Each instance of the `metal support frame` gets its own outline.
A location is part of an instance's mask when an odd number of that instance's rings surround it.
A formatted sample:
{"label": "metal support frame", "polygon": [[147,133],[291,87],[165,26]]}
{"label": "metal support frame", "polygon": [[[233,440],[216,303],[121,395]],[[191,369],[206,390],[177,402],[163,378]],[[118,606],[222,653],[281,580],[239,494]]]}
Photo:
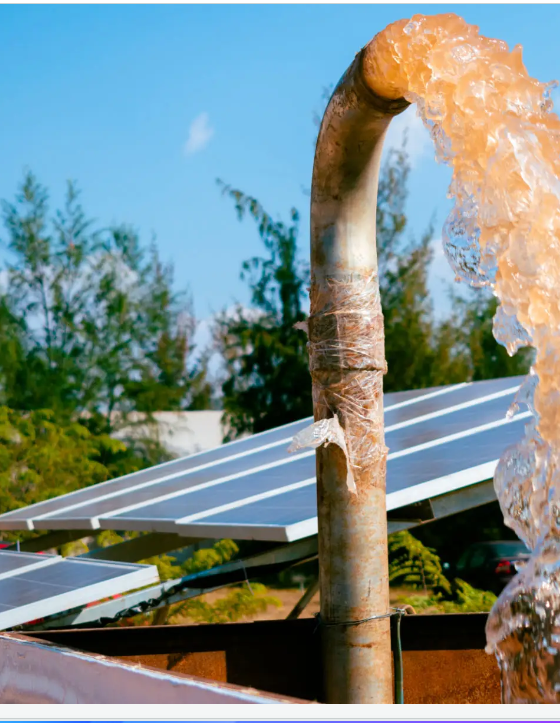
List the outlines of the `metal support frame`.
{"label": "metal support frame", "polygon": [[93,550],[79,557],[103,560],[115,560],[127,562],[135,562],[193,545],[201,541],[197,538],[187,538],[177,534],[150,533],[106,547]]}
{"label": "metal support frame", "polygon": [[68,543],[91,536],[93,530],[61,530],[56,531],[26,540],[14,543],[5,549],[36,553],[56,548]]}
{"label": "metal support frame", "polygon": [[39,624],[25,629],[39,630],[75,626],[105,624],[163,607],[231,585],[281,571],[298,563],[314,559],[317,555],[317,538],[313,537],[277,547],[243,559],[233,561],[217,567],[178,579],[170,580],[88,608],[76,609],[46,620]]}
{"label": "metal support frame", "polygon": [[184,601],[218,589],[222,589],[222,585],[212,588],[184,588],[171,595],[171,591],[179,586],[180,581],[172,580],[163,583],[88,607],[68,611],[60,615],[51,617],[36,625],[22,626],[23,632],[61,629],[70,627],[74,628],[87,627],[101,627],[119,620],[155,610],[159,610],[175,603]]}
{"label": "metal support frame", "polygon": [[[313,173],[311,209],[311,308],[309,320],[310,348],[315,344],[335,352],[319,354],[312,362],[315,419],[338,416],[348,441],[367,434],[372,444],[383,448],[383,418],[381,382],[376,380],[377,416],[368,427],[360,419],[368,413],[360,396],[361,388],[384,370],[382,317],[379,310],[373,320],[378,326],[364,324],[370,337],[358,340],[343,337],[341,330],[359,322],[361,310],[339,303],[332,288],[363,288],[377,278],[376,229],[376,204],[382,144],[391,119],[410,105],[404,99],[390,100],[378,97],[364,81],[362,50],[339,83],[327,106],[318,138]],[[318,520],[324,688],[326,703],[392,703],[391,651],[389,618],[385,617],[389,609],[385,462],[371,469],[360,467],[355,474],[357,494],[352,495],[347,488],[347,460],[341,449],[333,444],[317,449]],[[357,343],[375,345],[376,353],[352,353],[348,346]]]}
{"label": "metal support frame", "polygon": [[319,578],[317,574],[300,599],[285,619],[290,620],[299,618],[299,617],[319,589]]}
{"label": "metal support frame", "polygon": [[[272,546],[268,543],[244,543],[246,557],[207,571],[180,579],[172,580],[89,607],[69,611],[47,619],[39,625],[25,629],[42,630],[104,624],[186,600],[248,579],[252,579],[318,558],[318,540],[316,536],[287,545]],[[495,501],[494,484],[490,481],[455,491],[430,500],[434,520]],[[291,619],[298,617],[316,592],[313,582],[287,617]],[[390,533],[428,523],[433,520],[409,520],[388,521],[388,532]],[[171,535],[145,535],[162,546],[165,540],[158,542],[158,538],[164,538],[170,546],[175,544]],[[151,556],[156,548],[151,546],[150,551],[137,547],[134,555]],[[105,549],[114,551],[109,559],[116,559],[116,550],[127,551],[119,544]],[[133,548],[128,548],[131,557]],[[122,561],[135,561],[130,558]],[[48,535],[42,539],[52,538]]]}
{"label": "metal support frame", "polygon": [[[72,629],[25,633],[31,637],[93,653],[108,655],[143,655],[184,653],[243,648],[245,643],[249,649],[263,640],[274,649],[299,647],[298,656],[317,644],[316,622],[308,617],[295,620],[275,620],[222,624],[166,626],[158,629],[151,626],[111,627],[96,629]],[[401,624],[401,641],[403,651],[465,650],[484,650],[486,644],[485,629],[488,613],[458,613],[445,615],[438,614],[404,615]],[[314,659],[313,664],[316,670],[318,661]]]}

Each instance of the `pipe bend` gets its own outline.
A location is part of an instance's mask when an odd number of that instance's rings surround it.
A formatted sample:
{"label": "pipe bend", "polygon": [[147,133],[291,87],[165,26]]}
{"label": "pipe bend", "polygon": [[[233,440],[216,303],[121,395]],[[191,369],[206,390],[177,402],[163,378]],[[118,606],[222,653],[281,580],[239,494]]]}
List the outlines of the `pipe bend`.
{"label": "pipe bend", "polygon": [[[368,257],[377,269],[375,250],[375,224],[378,180],[383,140],[391,119],[410,105],[404,98],[390,99],[379,96],[364,81],[364,59],[367,45],[356,57],[334,90],[323,118],[316,146],[311,195],[311,254],[312,276],[319,280],[325,274],[337,276],[342,266],[352,271],[354,265],[352,258],[357,255],[367,264]],[[374,253],[365,253],[368,245]]]}

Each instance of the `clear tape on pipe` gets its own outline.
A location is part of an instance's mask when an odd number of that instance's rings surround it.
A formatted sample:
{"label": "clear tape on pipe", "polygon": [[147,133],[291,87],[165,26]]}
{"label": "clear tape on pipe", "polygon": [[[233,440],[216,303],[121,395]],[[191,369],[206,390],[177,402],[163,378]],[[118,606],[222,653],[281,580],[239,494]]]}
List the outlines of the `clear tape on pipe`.
{"label": "clear tape on pipe", "polygon": [[305,448],[316,449],[322,445],[335,444],[344,452],[347,462],[347,487],[351,493],[357,494],[356,477],[369,470],[371,480],[378,479],[379,466],[385,464],[387,452],[384,441],[382,398],[382,379],[386,370],[383,323],[377,275],[364,276],[355,274],[346,280],[330,279],[319,288],[319,284],[312,283],[310,294],[312,312],[307,322],[297,322],[296,327],[308,333],[309,363],[313,385],[313,400],[316,421],[294,437],[288,451],[295,452]]}
{"label": "clear tape on pipe", "polygon": [[316,449],[323,444],[327,446],[332,443],[337,445],[344,453],[347,460],[347,484],[349,491],[355,494],[357,490],[353,473],[349,462],[349,454],[344,433],[337,416],[327,419],[323,419],[310,425],[295,435],[288,449],[289,454],[308,448]]}

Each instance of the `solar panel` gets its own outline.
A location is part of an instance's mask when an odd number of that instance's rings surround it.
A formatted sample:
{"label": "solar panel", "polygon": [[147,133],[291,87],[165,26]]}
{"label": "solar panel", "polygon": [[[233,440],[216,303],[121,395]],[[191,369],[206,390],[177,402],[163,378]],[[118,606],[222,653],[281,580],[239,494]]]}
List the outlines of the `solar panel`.
{"label": "solar panel", "polygon": [[190,535],[192,530],[196,534],[211,538],[230,537],[238,534],[240,539],[255,539],[289,541],[303,538],[317,533],[316,484],[312,483],[274,497],[262,499],[225,511],[212,513],[196,522],[181,522],[182,533]]}
{"label": "solar panel", "polygon": [[81,505],[60,509],[56,515],[51,514],[43,522],[49,525],[48,529],[54,529],[51,525],[55,519],[73,520],[70,524],[74,527],[74,520],[83,519],[87,529],[90,525],[89,520],[122,508],[150,503],[150,507],[154,507],[160,497],[182,495],[187,489],[195,492],[205,486],[213,486],[238,479],[250,474],[251,470],[262,470],[260,480],[265,480],[271,475],[284,473],[290,476],[292,464],[297,461],[298,456],[310,456],[310,452],[304,452],[294,456],[287,454],[285,443],[272,449],[265,449],[252,455],[250,461],[246,458],[231,459],[210,468],[201,469],[170,479],[161,479],[157,485],[141,486],[123,493],[102,498]]}
{"label": "solar panel", "polygon": [[87,604],[159,581],[157,567],[149,565],[139,565],[75,558],[64,558],[53,555],[44,555],[0,550],[0,629],[3,630]]}
{"label": "solar panel", "polygon": [[[392,510],[459,489],[464,486],[487,480],[492,476],[497,458],[497,450],[501,450],[520,439],[525,419],[517,420],[470,435],[399,457],[392,457],[390,452],[387,467],[387,508]],[[289,527],[302,524],[305,531],[316,530],[316,521],[309,522],[316,515],[315,484],[304,488],[259,500],[252,500],[246,505],[230,506],[228,510],[219,511],[210,509],[208,514],[197,518],[193,516],[177,520],[176,527],[186,535],[224,536],[241,526],[258,525],[272,525],[276,527]],[[295,530],[286,533],[286,539],[297,539]],[[473,456],[477,462],[473,467]],[[212,529],[208,525],[219,526]]]}
{"label": "solar panel", "polygon": [[[40,504],[0,516],[0,529],[106,529],[172,532],[195,536],[207,536],[209,530],[228,529],[238,539],[253,535],[259,528],[259,539],[265,539],[268,529],[272,539],[297,539],[292,536],[316,527],[315,452],[307,450],[288,456],[287,447],[293,435],[310,423],[310,418],[205,452],[137,473]],[[512,421],[505,415],[523,378],[517,377],[385,395],[386,444],[390,449],[387,474],[387,503],[391,509],[486,480],[492,476],[496,461],[507,446],[520,437],[527,413],[518,414]]]}
{"label": "solar panel", "polygon": [[[159,484],[163,481],[175,478],[183,474],[211,467],[223,461],[247,457],[270,447],[287,445],[296,433],[312,422],[310,417],[283,426],[223,445],[217,448],[178,459],[55,498],[0,515],[0,529],[12,530],[25,529],[33,529],[32,525],[25,524],[33,518],[52,513],[63,508],[80,505],[84,503],[113,495],[117,496],[128,490],[138,490],[144,485]],[[427,390],[415,390],[404,392],[386,394],[384,403],[390,407],[395,399],[399,408],[416,402],[416,398],[429,399],[457,390],[468,385],[460,384],[450,387],[443,387]],[[253,463],[249,457],[248,464]]]}
{"label": "solar panel", "polygon": [[[23,552],[15,552],[8,550],[0,550],[0,579],[6,578],[25,570],[26,572],[39,566],[45,566],[46,562],[45,557],[46,556]],[[48,560],[49,564],[58,561],[58,557],[52,557]]]}
{"label": "solar panel", "polygon": [[[312,417],[223,445],[215,449],[198,453],[162,464],[102,483],[1,515],[2,525],[0,529],[34,529],[20,524],[32,516],[44,515],[66,506],[81,504],[98,498],[137,488],[144,484],[157,483],[164,479],[216,464],[225,459],[232,459],[251,454],[271,446],[285,444],[294,434],[312,422]],[[16,524],[10,526],[10,520]]]}

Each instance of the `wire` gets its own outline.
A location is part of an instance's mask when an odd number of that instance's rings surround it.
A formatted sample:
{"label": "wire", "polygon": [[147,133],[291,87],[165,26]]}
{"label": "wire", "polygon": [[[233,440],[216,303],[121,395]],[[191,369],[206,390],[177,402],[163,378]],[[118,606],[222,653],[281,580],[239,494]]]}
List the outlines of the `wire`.
{"label": "wire", "polygon": [[319,613],[316,614],[319,624],[325,627],[350,626],[354,626],[362,624],[373,620],[387,618],[391,617],[396,614],[392,612],[376,615],[363,619],[353,621],[335,622],[323,622],[321,618]]}
{"label": "wire", "polygon": [[394,683],[394,696],[395,704],[404,704],[403,662],[402,655],[402,649],[400,633],[400,625],[402,616],[406,613],[401,609],[396,609],[391,618],[391,645],[393,653]]}
{"label": "wire", "polygon": [[402,653],[402,647],[400,633],[400,625],[401,619],[406,611],[400,608],[392,608],[390,612],[376,615],[363,619],[350,621],[332,622],[324,622],[321,618],[320,613],[316,614],[317,625],[314,632],[320,627],[336,627],[340,626],[347,627],[359,625],[374,620],[379,619],[390,618],[390,624],[391,646],[393,654],[394,682],[394,696],[395,704],[404,704],[403,664]]}

